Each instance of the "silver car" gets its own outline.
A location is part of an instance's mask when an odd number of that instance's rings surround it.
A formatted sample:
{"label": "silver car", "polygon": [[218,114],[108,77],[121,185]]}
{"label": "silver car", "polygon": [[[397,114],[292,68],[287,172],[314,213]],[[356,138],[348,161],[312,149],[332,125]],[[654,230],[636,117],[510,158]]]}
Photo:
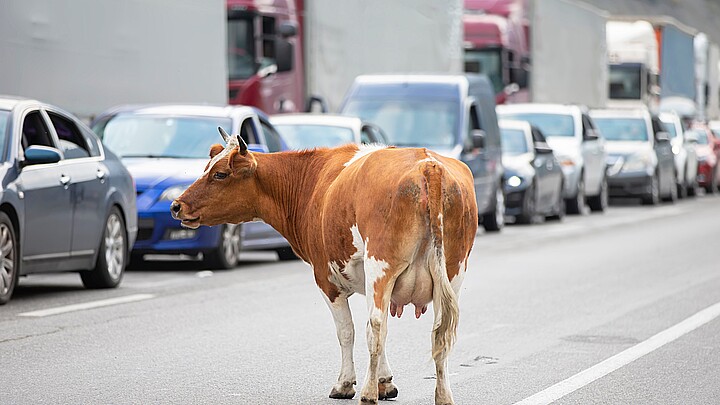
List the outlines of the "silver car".
{"label": "silver car", "polygon": [[696,194],[697,182],[697,172],[698,164],[696,151],[697,137],[694,133],[684,131],[680,116],[675,113],[665,112],[658,115],[670,137],[674,159],[677,178],[678,197],[693,196]]}
{"label": "silver car", "polygon": [[564,194],[567,212],[574,214],[581,213],[586,202],[592,211],[604,211],[608,202],[608,189],[605,168],[606,153],[604,140],[597,130],[592,120],[583,108],[573,105],[551,104],[513,104],[497,106],[498,118],[527,121],[538,128],[545,136],[549,145],[554,151],[561,165],[564,177]]}
{"label": "silver car", "polygon": [[307,149],[317,147],[333,147],[348,143],[378,143],[387,144],[386,134],[376,125],[363,121],[358,117],[327,114],[318,114],[306,113],[304,114],[282,114],[270,116],[270,121],[287,144],[290,149]]}

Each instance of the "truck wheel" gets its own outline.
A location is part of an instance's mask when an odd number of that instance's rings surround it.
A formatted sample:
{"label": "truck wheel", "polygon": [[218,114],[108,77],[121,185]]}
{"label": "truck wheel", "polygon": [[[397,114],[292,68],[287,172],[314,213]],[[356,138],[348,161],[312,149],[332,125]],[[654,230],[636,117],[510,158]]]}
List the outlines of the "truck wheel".
{"label": "truck wheel", "polygon": [[572,198],[566,200],[566,209],[568,214],[581,214],[585,203],[584,182],[583,175],[581,174],[576,191],[576,195]]}
{"label": "truck wheel", "polygon": [[101,239],[95,268],[92,270],[80,272],[81,279],[85,287],[93,289],[117,287],[121,282],[125,268],[128,249],[125,224],[121,214],[117,207],[113,207],[107,217],[105,222],[104,229]]}
{"label": "truck wheel", "polygon": [[608,205],[608,189],[607,180],[604,176],[601,185],[601,189],[598,195],[594,196],[588,198],[588,204],[592,212],[604,212]]}
{"label": "truck wheel", "polygon": [[219,243],[216,249],[204,253],[203,261],[206,266],[212,269],[229,269],[234,267],[238,264],[241,245],[241,225],[235,224],[224,224],[221,229],[221,235]]}
{"label": "truck wheel", "polygon": [[503,192],[501,186],[497,186],[496,191],[496,199],[495,206],[493,212],[483,215],[481,219],[482,224],[486,232],[499,232],[503,228],[504,224],[504,213],[505,209]]}
{"label": "truck wheel", "polygon": [[10,300],[18,281],[20,266],[18,247],[15,231],[12,223],[10,219],[4,212],[0,212],[0,251],[2,255],[2,262],[0,265],[0,305],[4,305]]}

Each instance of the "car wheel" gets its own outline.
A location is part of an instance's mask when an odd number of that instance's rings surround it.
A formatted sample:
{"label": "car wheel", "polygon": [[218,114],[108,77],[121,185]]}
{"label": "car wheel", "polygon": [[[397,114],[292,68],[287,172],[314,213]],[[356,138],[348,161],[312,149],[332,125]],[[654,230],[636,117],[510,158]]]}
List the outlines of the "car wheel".
{"label": "car wheel", "polygon": [[678,199],[677,174],[673,174],[673,177],[671,185],[669,194],[663,198],[663,201],[673,203]]}
{"label": "car wheel", "polygon": [[711,177],[708,182],[708,183],[705,187],[706,194],[714,194],[716,190],[715,183],[715,170],[714,167],[711,171]]}
{"label": "car wheel", "polygon": [[276,252],[280,261],[284,261],[295,260],[299,259],[292,249],[292,248],[288,247],[284,247],[282,248],[276,249]]}
{"label": "car wheel", "polygon": [[567,213],[572,214],[581,214],[585,203],[584,182],[583,175],[581,174],[576,191],[576,195],[572,198],[566,200],[566,207]]}
{"label": "car wheel", "polygon": [[588,204],[592,212],[604,212],[608,205],[608,189],[607,180],[604,176],[601,185],[601,189],[599,194],[588,198]]}
{"label": "car wheel", "polygon": [[566,211],[565,200],[563,197],[563,184],[561,183],[559,192],[558,193],[558,197],[556,202],[553,207],[553,214],[547,217],[546,219],[551,220],[557,220],[557,221],[561,220],[565,217]]}
{"label": "car wheel", "polygon": [[10,219],[4,212],[0,212],[0,249],[2,260],[0,267],[0,305],[6,304],[10,299],[18,282],[19,270],[19,257],[18,246],[15,231],[12,223]]}
{"label": "car wheel", "polygon": [[522,210],[520,214],[515,217],[515,222],[519,224],[530,224],[535,216],[535,198],[536,200],[535,191],[535,187],[532,183],[526,190],[524,194]]}
{"label": "car wheel", "polygon": [[105,222],[98,252],[98,256],[94,270],[79,272],[83,283],[86,288],[113,288],[118,286],[122,279],[124,272],[128,250],[125,224],[122,215],[117,207],[113,207],[107,217]]}
{"label": "car wheel", "polygon": [[642,203],[645,205],[654,205],[658,204],[659,200],[659,182],[658,177],[656,172],[651,180],[650,190],[642,198]]}
{"label": "car wheel", "polygon": [[209,268],[216,269],[229,269],[234,267],[238,264],[241,247],[241,225],[235,224],[226,224],[222,225],[220,241],[217,248],[204,254],[204,262]]}
{"label": "car wheel", "polygon": [[484,228],[486,232],[499,232],[503,228],[504,224],[504,213],[505,209],[504,200],[504,195],[502,189],[502,187],[498,185],[496,189],[495,198],[496,198],[495,207],[492,213],[487,214],[483,215],[481,221]]}

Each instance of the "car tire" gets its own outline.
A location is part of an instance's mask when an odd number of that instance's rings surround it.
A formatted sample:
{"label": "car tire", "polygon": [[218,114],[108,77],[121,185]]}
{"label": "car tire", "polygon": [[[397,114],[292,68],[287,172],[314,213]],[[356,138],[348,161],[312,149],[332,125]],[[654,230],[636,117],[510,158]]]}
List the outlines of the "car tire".
{"label": "car tire", "polygon": [[6,213],[0,211],[0,250],[2,253],[2,262],[0,265],[0,305],[4,305],[10,300],[17,285],[19,277],[20,266],[19,253],[16,233],[12,222]]}
{"label": "car tire", "polygon": [[561,183],[557,201],[556,202],[553,207],[553,213],[545,218],[548,220],[561,221],[565,217],[566,211],[565,200],[563,197],[563,184]]}
{"label": "car tire", "polygon": [[642,205],[657,205],[659,202],[659,182],[657,173],[652,176],[651,182],[651,190],[646,194],[642,197]]}
{"label": "car tire", "polygon": [[498,185],[495,192],[495,205],[492,213],[484,214],[481,218],[481,222],[486,232],[499,232],[504,226],[504,213],[505,209],[504,198],[502,187]]}
{"label": "car tire", "polygon": [[84,287],[92,289],[111,288],[117,287],[120,283],[123,277],[128,254],[128,250],[127,233],[124,220],[118,207],[112,207],[105,220],[97,258],[95,268],[88,271],[81,271],[80,274]]}
{"label": "car tire", "polygon": [[715,169],[713,168],[711,173],[711,177],[708,183],[704,188],[705,188],[706,194],[715,194],[716,189],[715,184]]}
{"label": "car tire", "polygon": [[523,199],[522,212],[515,217],[515,223],[520,224],[531,224],[535,214],[536,201],[535,190],[535,185],[531,184],[525,191]]}
{"label": "car tire", "polygon": [[277,249],[276,248],[276,252],[280,261],[298,260],[299,258],[294,252],[291,247],[287,246],[289,247],[285,247]]}
{"label": "car tire", "polygon": [[601,189],[599,194],[595,196],[589,197],[587,201],[591,211],[596,212],[603,212],[607,209],[609,199],[608,194],[608,187],[607,180],[604,176],[601,185]]}
{"label": "car tire", "polygon": [[584,183],[583,174],[581,174],[576,191],[576,195],[572,198],[566,200],[566,210],[568,214],[582,214],[583,209],[585,202],[584,187]]}
{"label": "car tire", "polygon": [[678,198],[677,176],[674,172],[669,194],[664,197],[662,201],[672,203],[676,202]]}
{"label": "car tire", "polygon": [[241,225],[237,224],[225,224],[221,226],[220,239],[216,248],[203,254],[203,261],[206,266],[211,269],[217,269],[226,270],[234,267],[238,265],[242,239]]}

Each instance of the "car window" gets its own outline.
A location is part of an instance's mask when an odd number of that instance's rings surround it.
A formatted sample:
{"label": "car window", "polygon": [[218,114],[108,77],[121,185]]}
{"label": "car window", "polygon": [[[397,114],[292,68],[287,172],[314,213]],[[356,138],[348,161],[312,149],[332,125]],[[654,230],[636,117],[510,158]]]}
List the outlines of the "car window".
{"label": "car window", "polygon": [[537,143],[538,142],[546,143],[546,140],[543,134],[537,127],[533,126],[531,128],[532,133],[533,141]]}
{"label": "car window", "polygon": [[526,132],[520,129],[508,128],[500,128],[502,149],[503,155],[520,155],[529,152],[530,147],[527,143]]}
{"label": "car window", "polygon": [[86,142],[74,122],[58,114],[49,111],[48,114],[54,127],[60,143],[61,148],[64,152],[65,158],[71,159],[89,157],[90,155]]}
{"label": "car window", "polygon": [[6,142],[8,130],[9,122],[8,124],[10,112],[5,110],[0,110],[0,150],[5,150],[4,146]]}
{"label": "car window", "polygon": [[500,114],[502,118],[506,119],[521,120],[528,121],[531,125],[535,125],[543,132],[544,136],[549,137],[557,136],[570,137],[575,136],[575,122],[573,116],[569,114],[551,113],[519,113],[509,112]]}
{"label": "car window", "polygon": [[643,118],[630,118],[608,117],[597,117],[594,120],[604,138],[610,141],[648,141],[648,136],[646,122]]}
{"label": "car window", "polygon": [[283,149],[282,145],[282,141],[279,135],[276,130],[267,123],[261,120],[261,124],[266,141],[269,152],[277,152]]}
{"label": "car window", "polygon": [[95,133],[88,129],[84,128],[80,128],[83,135],[86,141],[87,146],[91,156],[100,156],[100,148],[99,143],[100,141]]}
{"label": "car window", "polygon": [[354,134],[352,129],[346,127],[327,125],[297,124],[278,124],[274,126],[279,131],[288,147],[294,150],[309,149],[319,147],[332,147],[355,142]]}
{"label": "car window", "polygon": [[254,127],[252,118],[248,117],[249,118],[244,119],[241,125],[240,136],[248,145],[253,144],[259,144],[258,138]]}
{"label": "car window", "polygon": [[360,142],[364,144],[369,144],[377,142],[371,128],[367,126],[363,126],[361,130],[361,133]]}
{"label": "car window", "polygon": [[29,146],[36,145],[55,147],[46,124],[39,111],[34,111],[28,114],[27,114],[23,122],[22,137],[21,141],[23,149],[27,149]]}

